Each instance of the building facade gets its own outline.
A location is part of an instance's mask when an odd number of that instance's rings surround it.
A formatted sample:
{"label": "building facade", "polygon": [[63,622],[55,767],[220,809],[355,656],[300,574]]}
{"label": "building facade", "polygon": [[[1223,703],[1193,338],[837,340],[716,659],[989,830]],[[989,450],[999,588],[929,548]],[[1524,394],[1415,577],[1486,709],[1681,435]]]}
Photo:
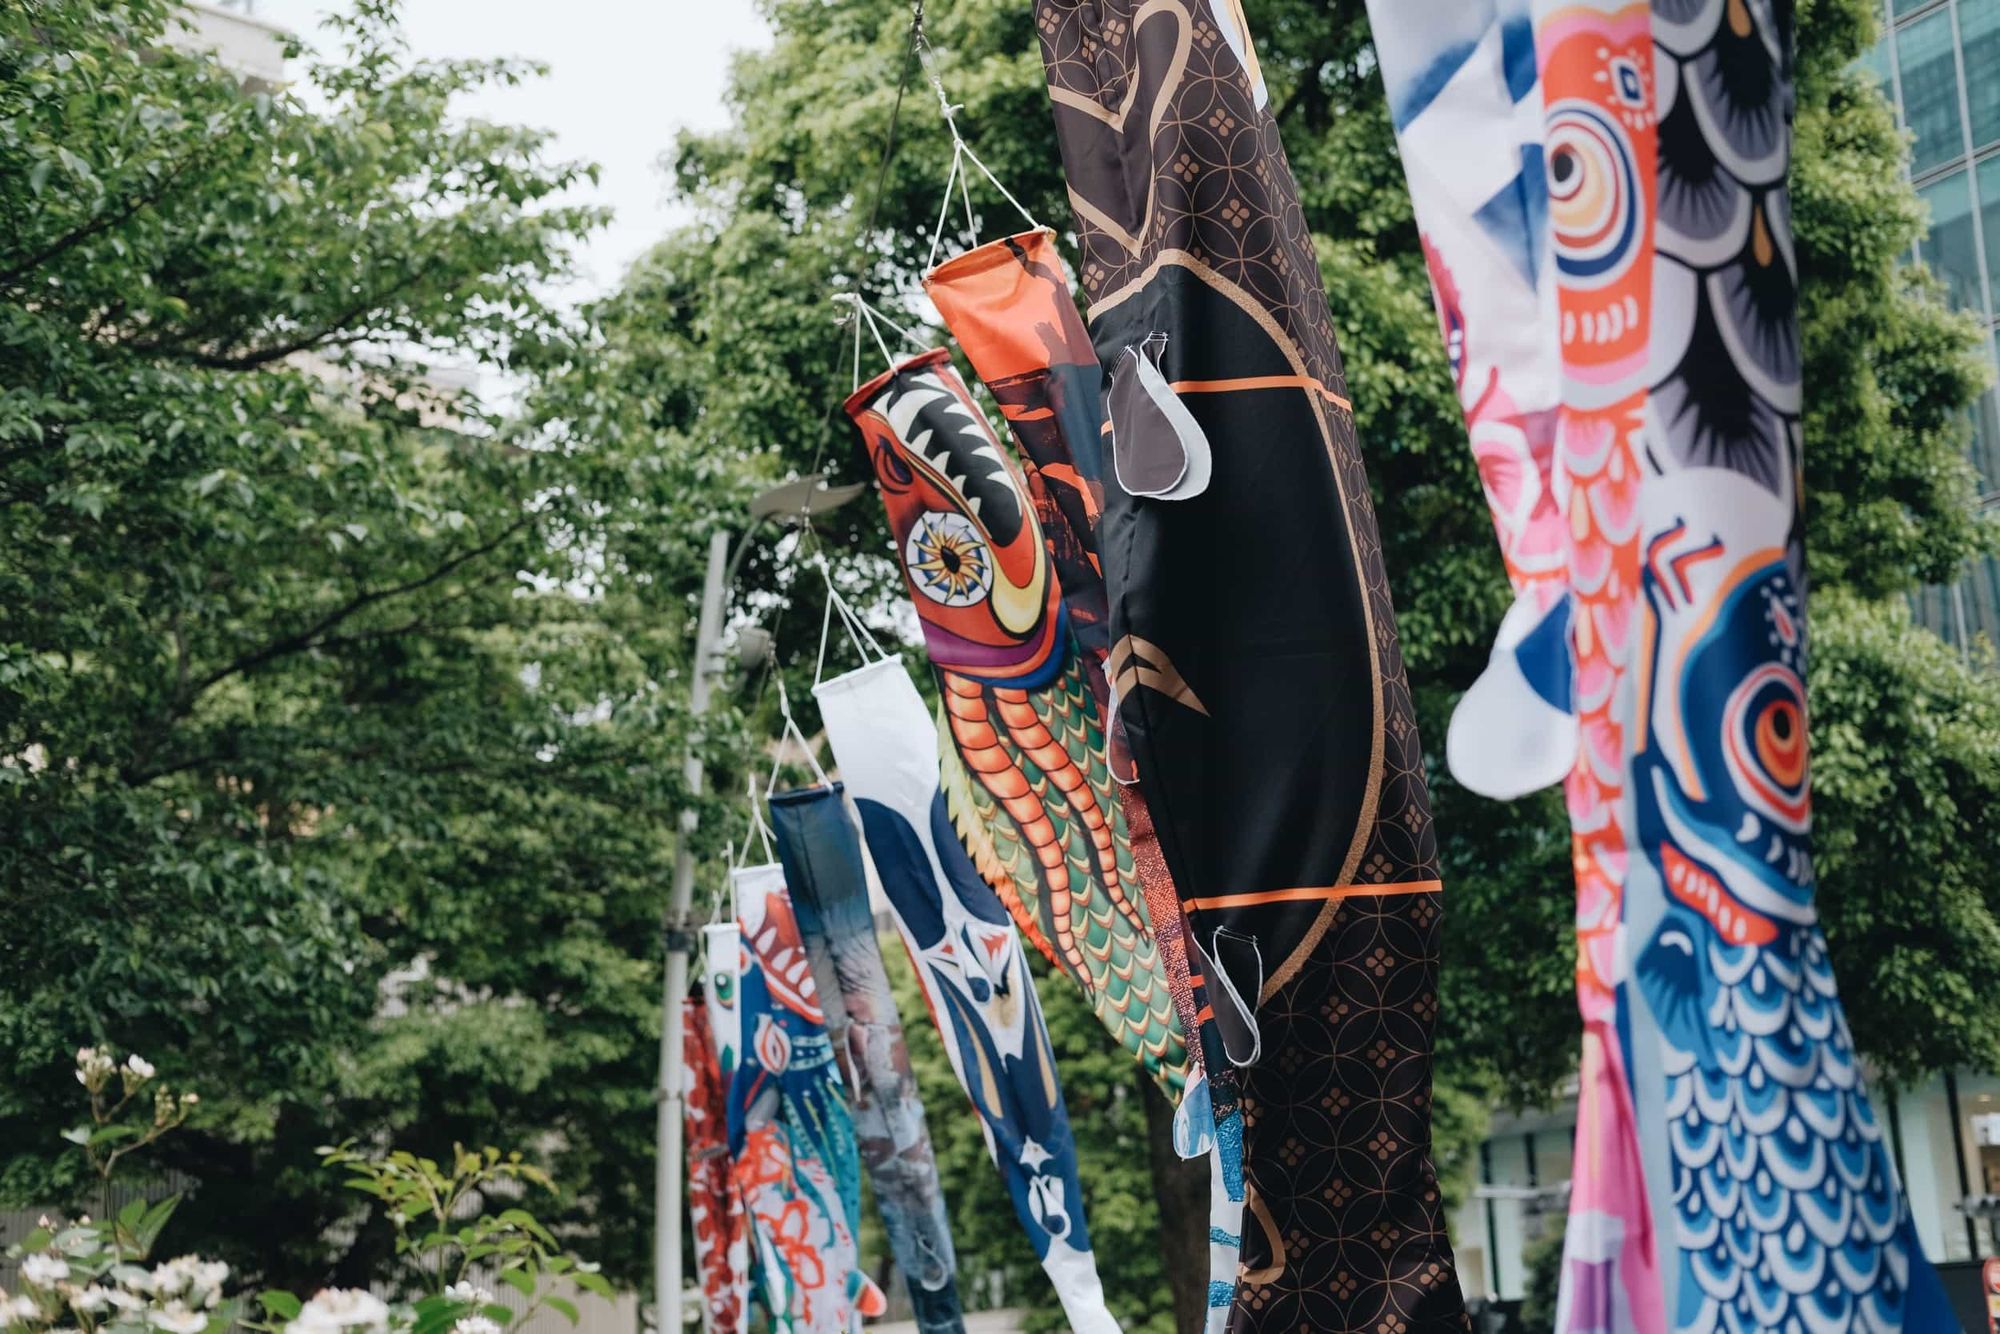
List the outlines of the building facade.
{"label": "building facade", "polygon": [[168,30],[167,43],[185,50],[209,53],[252,88],[268,88],[283,84],[285,75],[285,49],[289,34],[282,28],[254,16],[252,0],[221,0],[220,4],[195,1],[183,4],[179,18]]}
{"label": "building facade", "polygon": [[[1987,357],[1994,358],[1996,322],[2000,322],[2000,0],[1878,0],[1882,36],[1865,58],[1913,140],[1909,170],[1912,183],[1931,211],[1929,230],[1912,255],[1941,279],[1953,306],[1973,313],[1985,329]],[[1981,640],[2000,645],[2000,561],[1981,560],[1953,587],[1926,589],[1917,599],[1919,615],[1949,641],[1962,646]],[[1990,388],[1973,413],[1972,459],[1980,475],[1983,506],[2000,505],[2000,400]]]}

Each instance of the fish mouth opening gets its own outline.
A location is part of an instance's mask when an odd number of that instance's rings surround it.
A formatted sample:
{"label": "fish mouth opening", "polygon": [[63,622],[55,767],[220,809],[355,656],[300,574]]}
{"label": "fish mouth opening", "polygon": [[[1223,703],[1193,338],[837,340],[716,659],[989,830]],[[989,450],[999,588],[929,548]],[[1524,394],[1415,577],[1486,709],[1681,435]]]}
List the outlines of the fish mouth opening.
{"label": "fish mouth opening", "polygon": [[1675,899],[1701,915],[1730,945],[1768,945],[1777,935],[1776,925],[1768,918],[1744,905],[1712,870],[1667,843],[1660,845],[1660,861],[1668,889]]}

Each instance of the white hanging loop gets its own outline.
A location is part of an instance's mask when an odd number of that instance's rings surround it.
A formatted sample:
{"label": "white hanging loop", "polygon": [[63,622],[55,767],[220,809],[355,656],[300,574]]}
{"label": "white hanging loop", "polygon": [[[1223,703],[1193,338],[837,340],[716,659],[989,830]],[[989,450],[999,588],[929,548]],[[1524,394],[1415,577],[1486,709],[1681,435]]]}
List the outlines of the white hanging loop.
{"label": "white hanging loop", "polygon": [[[773,838],[773,833],[763,818],[755,774],[746,774],[745,779],[751,826],[752,831],[757,835],[767,862],[777,860]],[[731,869],[740,870],[747,864],[750,841],[747,835],[743,846],[738,855],[739,859]]]}
{"label": "white hanging loop", "polygon": [[884,325],[895,332],[906,344],[920,352],[929,350],[929,345],[911,330],[875,308],[856,292],[837,292],[830,299],[845,307],[855,317],[854,388],[858,389],[860,381],[860,325],[865,323],[888,369],[894,369],[898,362],[881,330]]}
{"label": "white hanging loop", "polygon": [[919,26],[916,35],[917,47],[926,69],[944,121],[953,141],[952,154],[939,215],[925,269],[935,268],[944,235],[944,224],[949,211],[952,188],[957,185],[964,207],[969,244],[975,248],[981,241],[969,194],[969,173],[963,169],[963,163],[969,161],[1007,202],[1019,212],[1031,230],[1040,230],[1044,227],[974,151],[961,134],[956,118],[963,105],[951,103],[936,68],[928,41]]}
{"label": "white hanging loop", "polygon": [[850,310],[849,318],[853,326],[852,375],[851,393],[858,391],[861,381],[861,352],[862,322],[857,311]]}
{"label": "white hanging loop", "polygon": [[887,325],[897,333],[907,345],[921,351],[930,351],[930,344],[920,338],[911,330],[864,300],[860,300],[860,305],[871,322],[879,322]]}
{"label": "white hanging loop", "polygon": [[967,144],[960,140],[959,147],[965,158],[973,164],[1004,199],[1018,211],[1032,230],[1041,230],[1044,226],[1021,201],[1016,197]]}
{"label": "white hanging loop", "polygon": [[838,304],[846,306],[855,322],[855,388],[859,388],[860,355],[859,351],[860,329],[865,324],[887,366],[893,367],[895,360],[866,301],[855,293],[834,293],[831,299]]}
{"label": "white hanging loop", "polygon": [[889,655],[851,606],[835,587],[823,552],[817,552],[817,564],[826,588],[826,595],[821,632],[813,682],[815,687],[822,683],[833,617],[838,613],[844,630],[864,664],[886,659]]}
{"label": "white hanging loop", "polygon": [[[953,187],[960,182],[960,169],[963,147],[954,130],[954,146],[941,200],[939,216],[933,230],[933,237],[925,265],[926,272],[936,266],[938,254],[945,234],[945,223],[949,213]],[[972,239],[976,245],[976,234]]]}
{"label": "white hanging loop", "polygon": [[798,723],[792,711],[784,684],[780,679],[778,686],[780,707],[783,720],[778,749],[767,779],[765,797],[767,801],[775,791],[783,756],[783,747],[787,739],[796,739],[816,779],[816,786],[830,788],[833,782],[819,764],[815,748]]}

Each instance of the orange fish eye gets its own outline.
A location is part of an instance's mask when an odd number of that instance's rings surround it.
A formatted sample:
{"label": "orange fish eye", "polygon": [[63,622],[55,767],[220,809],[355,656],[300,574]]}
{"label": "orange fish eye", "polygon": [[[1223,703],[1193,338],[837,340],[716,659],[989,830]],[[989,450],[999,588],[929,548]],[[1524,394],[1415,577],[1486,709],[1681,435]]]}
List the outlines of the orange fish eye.
{"label": "orange fish eye", "polygon": [[1754,726],[1755,753],[1759,762],[1774,779],[1789,788],[1803,782],[1806,760],[1804,713],[1795,699],[1779,698],[1766,703],[1757,716]]}

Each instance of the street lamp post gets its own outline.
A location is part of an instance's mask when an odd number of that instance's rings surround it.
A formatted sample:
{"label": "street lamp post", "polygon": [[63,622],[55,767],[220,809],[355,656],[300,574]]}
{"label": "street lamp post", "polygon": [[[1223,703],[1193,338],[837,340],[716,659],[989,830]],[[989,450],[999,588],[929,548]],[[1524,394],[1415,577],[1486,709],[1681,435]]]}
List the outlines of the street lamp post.
{"label": "street lamp post", "polygon": [[[654,1266],[657,1334],[678,1334],[683,1324],[682,1246],[683,1140],[683,1011],[695,929],[690,919],[694,876],[693,838],[699,818],[692,804],[682,811],[670,896],[663,923],[665,954],[659,1069],[656,1095],[655,1249]],[[711,536],[697,625],[689,708],[697,730],[710,701],[713,677],[718,668],[725,596],[754,535],[764,519],[775,518],[803,521],[847,503],[867,489],[864,483],[829,488],[821,475],[817,474],[760,493],[749,505],[750,524],[731,555],[729,533],[719,530]],[[691,740],[683,771],[690,799],[699,797],[704,779],[698,732]]]}
{"label": "street lamp post", "polygon": [[[655,1269],[657,1328],[661,1334],[677,1334],[682,1325],[681,1224],[683,1101],[683,1009],[692,936],[689,918],[694,876],[693,838],[699,817],[692,804],[681,812],[678,842],[664,929],[665,957],[656,1126],[656,1242]],[[697,726],[707,707],[721,620],[725,569],[730,541],[727,531],[717,531],[710,540],[701,607],[698,619],[690,697],[691,714]],[[683,771],[690,798],[698,798],[704,781],[697,736],[692,738]]]}

